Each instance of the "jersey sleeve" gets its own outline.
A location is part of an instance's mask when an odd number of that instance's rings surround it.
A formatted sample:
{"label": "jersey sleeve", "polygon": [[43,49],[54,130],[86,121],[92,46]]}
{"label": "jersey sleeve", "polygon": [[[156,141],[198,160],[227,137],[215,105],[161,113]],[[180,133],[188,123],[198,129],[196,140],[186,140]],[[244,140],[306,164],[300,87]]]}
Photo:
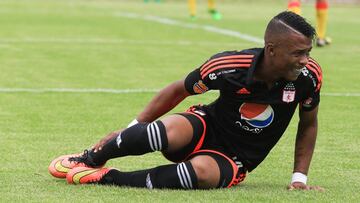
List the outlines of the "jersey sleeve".
{"label": "jersey sleeve", "polygon": [[220,54],[216,54],[209,59],[198,68],[188,74],[185,80],[185,86],[187,91],[191,94],[202,94],[210,90],[214,90],[219,89],[219,79],[215,72],[204,72],[204,68],[205,68],[217,61],[219,61],[224,53],[218,53]]}
{"label": "jersey sleeve", "polygon": [[188,92],[193,95],[198,94],[202,94],[210,90],[218,89],[217,84],[218,83],[214,82],[207,78],[202,78],[200,72],[200,68],[195,69],[195,70],[188,74],[185,80],[185,87]]}
{"label": "jersey sleeve", "polygon": [[185,82],[185,86],[188,92],[192,94],[200,94],[204,93],[209,90],[218,90],[225,86],[226,81],[225,80],[226,75],[232,74],[243,68],[249,68],[253,60],[254,56],[253,54],[245,54],[235,51],[228,51],[226,52],[219,53],[213,56],[203,64],[197,69],[192,72],[186,77]]}
{"label": "jersey sleeve", "polygon": [[306,65],[306,69],[304,74],[311,80],[311,87],[309,91],[308,92],[307,96],[301,103],[301,108],[305,111],[310,111],[314,109],[319,104],[320,100],[320,92],[322,84],[323,74],[322,76],[322,71],[320,66],[314,59],[310,58],[308,64]]}

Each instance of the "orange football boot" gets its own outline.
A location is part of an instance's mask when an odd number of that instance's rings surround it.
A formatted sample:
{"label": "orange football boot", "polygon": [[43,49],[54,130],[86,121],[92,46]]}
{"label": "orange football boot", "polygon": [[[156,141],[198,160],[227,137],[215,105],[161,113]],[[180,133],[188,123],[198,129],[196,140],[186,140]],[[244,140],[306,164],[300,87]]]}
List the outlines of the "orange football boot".
{"label": "orange football boot", "polygon": [[52,161],[49,166],[48,169],[51,175],[57,178],[66,178],[66,174],[72,169],[76,167],[86,167],[99,168],[103,166],[104,164],[97,166],[93,163],[88,150],[85,150],[84,153],[76,154],[64,155],[57,158]]}
{"label": "orange football boot", "polygon": [[68,183],[71,184],[83,184],[98,183],[112,168],[99,168],[81,167],[77,167],[72,169],[67,173],[66,178]]}

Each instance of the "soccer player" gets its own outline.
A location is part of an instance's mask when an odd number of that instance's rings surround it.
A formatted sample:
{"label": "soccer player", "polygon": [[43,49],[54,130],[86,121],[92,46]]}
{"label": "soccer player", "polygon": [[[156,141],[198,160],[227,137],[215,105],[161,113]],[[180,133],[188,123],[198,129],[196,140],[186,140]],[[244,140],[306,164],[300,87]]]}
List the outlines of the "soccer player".
{"label": "soccer player", "polygon": [[[300,16],[292,12],[286,11],[274,17],[269,23],[265,32],[265,44],[263,48],[255,48],[238,51],[227,51],[216,54],[182,79],[167,86],[156,95],[128,128],[111,133],[102,139],[92,148],[81,154],[65,155],[53,160],[48,168],[52,175],[59,178],[66,178],[69,184],[82,184],[93,183],[111,185],[150,188],[204,189],[215,188],[229,188],[242,182],[248,173],[254,170],[265,158],[283,134],[298,106],[300,119],[296,138],[293,174],[288,189],[322,190],[322,188],[307,185],[307,176],[316,141],[318,125],[317,118],[322,80],[322,74],[320,66],[313,58],[309,57],[315,32],[314,28]],[[125,172],[104,166],[109,159],[131,155],[140,155],[154,151],[161,151],[166,158],[174,163],[144,170]],[[166,116],[157,120],[189,96],[205,93],[210,90],[219,90],[219,97],[210,104],[193,106],[183,113]]]}
{"label": "soccer player", "polygon": [[[328,1],[326,0],[316,0],[316,30],[318,38],[317,37],[316,44],[318,47],[322,47],[331,43],[331,39],[327,37],[326,38],[326,33],[328,18]],[[288,3],[288,10],[300,15],[301,13],[301,5],[300,0],[289,0]]]}
{"label": "soccer player", "polygon": [[[215,1],[213,0],[208,0],[208,10],[214,20],[221,20],[222,16],[221,13],[216,10],[215,5]],[[188,0],[188,4],[190,13],[190,18],[195,19],[196,17],[196,0]]]}

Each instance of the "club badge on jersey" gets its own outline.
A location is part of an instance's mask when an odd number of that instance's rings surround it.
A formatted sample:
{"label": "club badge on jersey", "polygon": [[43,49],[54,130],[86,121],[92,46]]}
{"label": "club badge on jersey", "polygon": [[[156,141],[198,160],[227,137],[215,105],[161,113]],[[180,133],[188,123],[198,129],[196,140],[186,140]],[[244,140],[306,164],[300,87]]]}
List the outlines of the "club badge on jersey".
{"label": "club badge on jersey", "polygon": [[295,100],[295,96],[296,90],[293,83],[289,82],[291,83],[288,83],[285,87],[283,91],[282,101],[288,103],[293,102]]}
{"label": "club badge on jersey", "polygon": [[194,84],[193,87],[193,91],[197,94],[202,94],[209,90],[209,88],[204,84],[202,80],[200,80]]}

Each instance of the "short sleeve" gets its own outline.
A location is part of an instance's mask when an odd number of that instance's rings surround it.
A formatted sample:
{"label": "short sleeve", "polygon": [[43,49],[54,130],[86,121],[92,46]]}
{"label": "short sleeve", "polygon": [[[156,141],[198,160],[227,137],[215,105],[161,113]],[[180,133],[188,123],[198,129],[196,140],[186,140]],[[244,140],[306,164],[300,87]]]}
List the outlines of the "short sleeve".
{"label": "short sleeve", "polygon": [[188,92],[193,95],[198,94],[202,94],[212,89],[216,89],[210,80],[204,79],[201,78],[200,72],[200,68],[198,68],[188,74],[185,80],[185,87]]}
{"label": "short sleeve", "polygon": [[320,92],[322,84],[323,77],[321,68],[320,66],[314,59],[310,58],[308,64],[304,67],[307,69],[304,69],[303,73],[311,82],[311,86],[305,99],[301,102],[301,106],[302,110],[306,111],[310,111],[314,109],[319,104],[320,100]]}
{"label": "short sleeve", "polygon": [[247,69],[251,66],[254,56],[253,54],[246,54],[235,51],[226,51],[214,55],[197,69],[193,71],[186,77],[185,82],[185,86],[188,92],[192,94],[200,94],[204,93],[209,90],[218,90],[224,87],[226,82],[225,75],[232,74],[236,72],[240,69]]}

